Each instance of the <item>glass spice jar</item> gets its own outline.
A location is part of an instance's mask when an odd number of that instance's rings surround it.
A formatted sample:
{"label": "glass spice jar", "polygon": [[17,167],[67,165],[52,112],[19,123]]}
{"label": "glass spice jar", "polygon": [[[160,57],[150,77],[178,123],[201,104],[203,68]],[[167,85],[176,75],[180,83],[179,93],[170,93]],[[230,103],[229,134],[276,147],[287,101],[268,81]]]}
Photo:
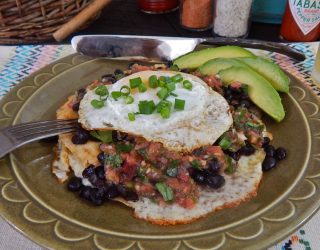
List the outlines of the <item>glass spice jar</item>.
{"label": "glass spice jar", "polygon": [[146,13],[151,14],[160,14],[165,13],[176,10],[178,8],[179,4],[179,0],[138,0],[138,3],[140,10]]}
{"label": "glass spice jar", "polygon": [[213,8],[212,4],[212,0],[180,0],[180,23],[182,27],[189,30],[200,31],[206,30],[211,28],[212,26]]}
{"label": "glass spice jar", "polygon": [[214,0],[213,32],[215,36],[244,38],[248,35],[249,31],[251,4],[252,6],[252,0]]}

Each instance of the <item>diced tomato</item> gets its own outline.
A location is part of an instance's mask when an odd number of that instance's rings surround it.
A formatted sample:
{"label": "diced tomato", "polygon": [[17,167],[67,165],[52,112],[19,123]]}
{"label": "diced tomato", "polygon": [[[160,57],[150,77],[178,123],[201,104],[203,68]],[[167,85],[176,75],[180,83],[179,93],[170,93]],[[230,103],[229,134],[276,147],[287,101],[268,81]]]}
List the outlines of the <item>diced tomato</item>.
{"label": "diced tomato", "polygon": [[233,82],[230,84],[230,87],[234,89],[238,89],[241,88],[242,84],[239,82],[235,82],[237,81]]}
{"label": "diced tomato", "polygon": [[151,197],[155,195],[156,193],[154,187],[149,183],[136,183],[135,185],[135,189],[137,193],[143,196],[147,197]]}
{"label": "diced tomato", "polygon": [[106,179],[112,182],[113,183],[118,184],[120,182],[120,178],[119,174],[117,170],[110,167],[108,168],[107,169],[105,175],[106,175]]}
{"label": "diced tomato", "polygon": [[178,174],[177,178],[182,181],[186,182],[190,180],[190,178],[188,170],[184,168],[179,168],[178,173]]}
{"label": "diced tomato", "polygon": [[137,64],[133,64],[135,65],[132,65],[131,69],[132,73],[136,73],[137,72],[150,70],[153,68],[150,66],[146,66]]}
{"label": "diced tomato", "polygon": [[209,86],[213,88],[222,88],[223,85],[221,80],[214,76],[210,75],[203,78],[203,79],[208,85]]}
{"label": "diced tomato", "polygon": [[195,205],[195,201],[191,198],[180,198],[182,199],[178,199],[177,202],[179,205],[183,207],[188,209],[192,209]]}

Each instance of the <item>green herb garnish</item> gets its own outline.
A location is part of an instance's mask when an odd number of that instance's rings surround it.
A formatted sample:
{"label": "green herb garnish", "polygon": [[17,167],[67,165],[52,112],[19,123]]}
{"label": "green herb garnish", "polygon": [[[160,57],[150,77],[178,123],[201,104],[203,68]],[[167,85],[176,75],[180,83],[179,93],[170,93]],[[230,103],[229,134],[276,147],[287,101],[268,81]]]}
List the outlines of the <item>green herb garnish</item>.
{"label": "green herb garnish", "polygon": [[166,98],[167,98],[168,94],[168,92],[167,88],[163,88],[165,87],[161,88],[157,93],[157,96],[162,100]]}
{"label": "green herb garnish", "polygon": [[142,93],[147,91],[147,86],[146,88],[145,84],[141,83],[138,87],[139,92]]}
{"label": "green herb garnish", "polygon": [[202,164],[200,163],[201,162],[195,159],[191,162],[190,163],[193,168],[201,170],[202,168]]}
{"label": "green herb garnish", "polygon": [[129,80],[131,90],[132,89],[137,88],[141,83],[142,85],[142,81],[141,77],[137,77],[139,78],[134,78]]}
{"label": "green herb garnish", "polygon": [[175,90],[176,88],[175,83],[173,82],[169,82],[171,83],[167,83],[166,87],[169,93]]}
{"label": "green herb garnish", "polygon": [[112,93],[111,91],[111,96],[117,101],[122,95],[123,94],[119,91],[113,91]]}
{"label": "green herb garnish", "polygon": [[169,201],[173,200],[173,192],[171,188],[169,186],[162,182],[160,182],[155,185],[157,190],[159,191],[165,201]]}
{"label": "green herb garnish", "polygon": [[223,150],[227,150],[232,144],[231,140],[225,135],[221,138],[221,139],[219,143],[219,145]]}
{"label": "green herb garnish", "polygon": [[183,86],[185,89],[192,90],[192,84],[189,80],[185,80],[184,82],[183,80]]}
{"label": "green herb garnish", "polygon": [[127,86],[123,86],[120,88],[120,92],[122,96],[129,96],[130,94],[130,88]]}
{"label": "green herb garnish", "polygon": [[153,113],[153,112],[156,108],[156,106],[152,100],[150,101],[140,101],[138,105],[139,109],[139,113],[142,114],[149,115]]}
{"label": "green herb garnish", "polygon": [[117,153],[127,153],[131,151],[134,147],[134,145],[133,144],[117,143],[116,145],[116,149]]}
{"label": "green herb garnish", "polygon": [[111,165],[111,167],[116,168],[120,167],[122,165],[123,161],[120,155],[116,154],[117,155],[108,155],[106,156],[106,160],[105,160],[107,164]]}
{"label": "green herb garnish", "polygon": [[95,94],[99,95],[100,96],[105,96],[109,94],[107,87],[105,85],[102,85],[98,86],[95,90]]}
{"label": "green herb garnish", "polygon": [[131,96],[126,96],[125,99],[125,103],[128,104],[132,104],[134,102],[134,98]]}
{"label": "green herb garnish", "polygon": [[159,83],[158,82],[157,76],[155,75],[153,75],[149,77],[149,84],[150,88],[157,88]]}
{"label": "green herb garnish", "polygon": [[245,125],[246,127],[259,130],[260,131],[262,131],[264,129],[264,125],[262,124],[258,124],[250,122],[246,122]]}
{"label": "green herb garnish", "polygon": [[225,161],[227,165],[227,166],[224,171],[227,174],[233,174],[236,170],[236,166],[234,162],[233,162],[231,157],[227,155],[225,155]]}
{"label": "green herb garnish", "polygon": [[166,170],[166,174],[171,177],[176,177],[178,173],[178,167],[177,167],[180,162],[178,160],[174,160],[170,162],[168,168]]}
{"label": "green herb garnish", "polygon": [[99,109],[103,107],[104,105],[104,101],[102,100],[93,99],[91,102],[91,104],[94,108]]}
{"label": "green herb garnish", "polygon": [[157,106],[157,112],[161,114],[162,118],[166,119],[170,117],[172,104],[171,102],[166,100],[163,100],[159,102]]}
{"label": "green herb garnish", "polygon": [[128,113],[128,119],[131,121],[135,121],[135,114],[133,113]]}
{"label": "green herb garnish", "polygon": [[90,131],[90,135],[99,140],[105,143],[109,143],[112,142],[112,131],[101,131],[95,130],[97,131]]}
{"label": "green herb garnish", "polygon": [[179,99],[176,98],[175,101],[174,108],[178,110],[184,110],[185,104],[185,100]]}
{"label": "green herb garnish", "polygon": [[171,79],[172,81],[178,83],[176,82],[180,82],[184,79],[183,78],[181,74],[177,74],[171,77]]}

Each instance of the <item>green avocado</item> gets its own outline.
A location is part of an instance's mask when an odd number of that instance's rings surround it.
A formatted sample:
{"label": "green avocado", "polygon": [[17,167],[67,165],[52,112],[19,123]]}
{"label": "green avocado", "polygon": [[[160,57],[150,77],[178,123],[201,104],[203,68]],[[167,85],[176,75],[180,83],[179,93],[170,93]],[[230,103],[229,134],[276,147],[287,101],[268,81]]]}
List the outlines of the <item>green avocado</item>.
{"label": "green avocado", "polygon": [[229,84],[235,81],[239,82],[248,86],[248,94],[251,100],[266,113],[278,122],[284,119],[285,114],[281,99],[278,93],[266,79],[252,69],[243,67],[233,67],[219,71],[219,75],[221,79],[225,84]]}
{"label": "green avocado", "polygon": [[193,69],[197,68],[206,62],[212,59],[217,58],[223,58],[246,57],[255,57],[255,55],[249,51],[243,48],[236,46],[222,46],[220,47],[211,48],[203,49],[198,51],[194,51],[184,55],[177,58],[173,61],[173,65],[177,65],[180,69],[184,69],[186,68]]}
{"label": "green avocado", "polygon": [[244,67],[248,68],[247,64],[244,63],[238,60],[231,58],[217,58],[208,61],[198,68],[198,70],[199,72],[205,75],[217,75],[219,71],[232,67],[232,66],[237,67]]}
{"label": "green avocado", "polygon": [[289,92],[289,89],[290,79],[278,65],[268,60],[258,57],[254,58],[238,58],[238,60],[245,63],[250,67],[260,74],[269,81],[276,90],[287,93]]}

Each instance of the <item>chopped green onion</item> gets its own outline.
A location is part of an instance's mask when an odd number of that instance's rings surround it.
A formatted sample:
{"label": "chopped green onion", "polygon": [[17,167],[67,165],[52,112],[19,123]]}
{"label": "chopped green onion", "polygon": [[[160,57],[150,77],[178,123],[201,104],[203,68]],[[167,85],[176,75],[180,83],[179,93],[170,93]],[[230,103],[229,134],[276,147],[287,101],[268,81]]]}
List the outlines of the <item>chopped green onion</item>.
{"label": "chopped green onion", "polygon": [[171,112],[170,108],[166,107],[164,108],[162,108],[160,112],[160,113],[162,117],[162,118],[167,119],[170,117]]}
{"label": "chopped green onion", "polygon": [[160,193],[165,201],[169,201],[173,200],[173,192],[171,188],[169,186],[162,182],[156,183],[156,188]]}
{"label": "chopped green onion", "polygon": [[177,97],[179,96],[175,93],[171,92],[170,95],[176,97]]}
{"label": "chopped green onion", "polygon": [[202,168],[202,164],[197,160],[195,159],[191,162],[190,163],[193,168],[201,170]]}
{"label": "chopped green onion", "polygon": [[161,109],[167,107],[169,107],[171,110],[172,104],[170,101],[166,100],[163,100],[161,101],[157,104],[157,112],[160,113]]}
{"label": "chopped green onion", "polygon": [[141,77],[136,77],[138,78],[134,78],[129,80],[130,84],[130,88],[132,89],[138,87],[141,83],[142,85],[142,81]]}
{"label": "chopped green onion", "polygon": [[119,91],[114,91],[112,92],[111,93],[112,97],[117,101],[117,99],[121,97],[122,95],[123,94]]}
{"label": "chopped green onion", "polygon": [[236,164],[233,162],[231,157],[227,155],[225,155],[225,159],[226,165],[227,166],[224,171],[227,174],[233,174],[236,170]]}
{"label": "chopped green onion", "polygon": [[176,98],[175,101],[174,108],[178,110],[184,110],[185,104],[185,100],[179,99]]}
{"label": "chopped green onion", "polygon": [[165,87],[166,86],[166,82],[164,82],[164,81],[159,79],[158,84],[159,87]]}
{"label": "chopped green onion", "polygon": [[126,96],[125,101],[126,104],[132,104],[134,102],[134,98],[131,96]]}
{"label": "chopped green onion", "polygon": [[128,113],[128,119],[131,121],[135,121],[135,114],[133,113]]}
{"label": "chopped green onion", "polygon": [[167,83],[166,87],[169,93],[170,92],[171,92],[175,90],[176,88],[176,87],[174,82],[169,82],[171,83]]}
{"label": "chopped green onion", "polygon": [[184,82],[183,80],[183,86],[185,89],[192,90],[192,84],[189,80],[185,80]]}
{"label": "chopped green onion", "polygon": [[109,94],[107,87],[105,85],[102,85],[98,86],[95,90],[95,94],[99,95],[100,96],[105,96]]}
{"label": "chopped green onion", "polygon": [[146,88],[145,84],[141,83],[138,87],[139,92],[142,93],[147,91],[147,86]]}
{"label": "chopped green onion", "polygon": [[120,89],[120,91],[122,95],[122,96],[126,96],[130,95],[130,88],[127,86],[122,86]]}
{"label": "chopped green onion", "polygon": [[162,100],[164,99],[168,96],[168,92],[167,88],[162,88],[157,92],[157,96]]}
{"label": "chopped green onion", "polygon": [[109,143],[112,142],[112,131],[90,131],[90,135],[99,140],[105,143]]}
{"label": "chopped green onion", "polygon": [[155,75],[153,75],[149,77],[149,84],[150,88],[157,88],[159,83],[158,82],[157,76]]}
{"label": "chopped green onion", "polygon": [[232,144],[231,140],[226,136],[225,136],[220,140],[219,145],[223,150],[227,150]]}
{"label": "chopped green onion", "polygon": [[91,102],[91,104],[94,108],[99,109],[103,107],[104,105],[104,101],[95,99],[94,98]]}
{"label": "chopped green onion", "polygon": [[150,101],[140,101],[138,105],[139,109],[139,113],[142,114],[149,115],[153,113],[153,112],[156,108],[156,107],[153,101],[152,100]]}
{"label": "chopped green onion", "polygon": [[181,74],[177,74],[171,77],[172,82],[173,81],[177,83],[177,82],[181,82],[183,79],[182,75]]}
{"label": "chopped green onion", "polygon": [[159,80],[165,82],[163,83],[167,83],[171,82],[171,78],[168,76],[161,76],[160,75]]}
{"label": "chopped green onion", "polygon": [[176,65],[172,65],[170,68],[171,71],[179,71],[179,67]]}
{"label": "chopped green onion", "polygon": [[117,143],[116,145],[116,149],[117,153],[127,153],[131,151],[134,147],[134,145],[133,144]]}
{"label": "chopped green onion", "polygon": [[262,131],[264,129],[264,125],[262,124],[256,124],[251,122],[247,122],[245,123],[246,127],[259,130],[260,131]]}

